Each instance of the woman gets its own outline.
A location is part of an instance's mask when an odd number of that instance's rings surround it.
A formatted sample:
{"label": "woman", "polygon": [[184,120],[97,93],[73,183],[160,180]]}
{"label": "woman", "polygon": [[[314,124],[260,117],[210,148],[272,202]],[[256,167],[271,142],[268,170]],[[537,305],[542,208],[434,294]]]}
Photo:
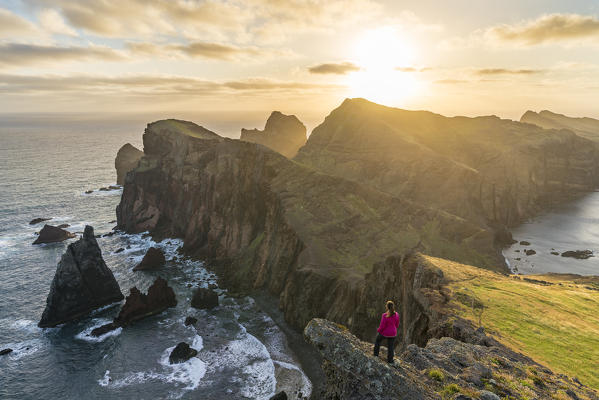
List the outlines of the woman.
{"label": "woman", "polygon": [[378,334],[375,342],[374,351],[374,356],[378,357],[381,342],[385,337],[387,340],[387,345],[388,349],[387,358],[387,362],[392,364],[394,355],[393,354],[394,342],[397,335],[397,330],[400,322],[399,315],[395,310],[394,303],[391,301],[387,301],[386,305],[387,311],[382,314],[380,325],[377,330]]}

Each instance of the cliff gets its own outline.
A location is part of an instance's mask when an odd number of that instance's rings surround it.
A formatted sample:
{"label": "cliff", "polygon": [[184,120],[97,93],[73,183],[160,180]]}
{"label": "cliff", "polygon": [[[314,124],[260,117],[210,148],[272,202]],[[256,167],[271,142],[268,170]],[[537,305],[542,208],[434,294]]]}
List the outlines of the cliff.
{"label": "cliff", "polygon": [[595,142],[599,142],[599,120],[586,117],[581,118],[569,117],[565,115],[556,113],[546,110],[541,111],[538,113],[528,110],[522,116],[519,122],[533,124],[546,129],[568,129],[580,136],[586,138]]}
{"label": "cliff", "polygon": [[314,129],[308,141],[295,158],[299,162],[327,173],[369,185],[392,195],[446,211],[466,219],[484,229],[515,225],[547,208],[594,189],[598,182],[597,168],[599,164],[595,147],[590,141],[565,130],[549,130],[492,116],[472,118],[460,117],[449,118],[426,111],[409,111],[382,106],[362,99],[347,99],[325,119],[323,123]]}
{"label": "cliff", "polygon": [[[488,346],[463,342],[447,337],[430,340],[425,347],[408,346],[405,352],[395,358],[395,363],[390,365],[381,359],[372,355],[372,344],[361,341],[343,326],[321,319],[314,319],[305,327],[304,334],[307,341],[313,344],[323,356],[323,369],[328,382],[318,398],[328,400],[342,399],[353,400],[389,400],[393,399],[408,400],[451,399],[467,400],[480,399],[488,400],[511,399],[599,399],[597,392],[579,384],[574,379],[558,374],[520,354],[514,352],[496,342]],[[480,336],[486,336],[481,331]]]}
{"label": "cliff", "polygon": [[123,185],[126,174],[131,170],[136,167],[139,161],[143,155],[143,152],[133,146],[129,143],[125,143],[119,150],[115,159],[115,168],[117,172],[117,185]]}
{"label": "cliff", "polygon": [[306,142],[306,128],[300,120],[296,116],[283,114],[277,111],[273,111],[267,120],[264,130],[252,129],[253,130],[242,129],[240,139],[244,141],[261,144],[270,148],[289,158],[294,157],[298,151]]}
{"label": "cliff", "polygon": [[364,303],[364,291],[377,291],[376,287],[367,282],[389,255],[405,253],[417,245],[434,255],[490,267],[500,267],[502,262],[493,244],[493,236],[460,218],[395,197],[359,183],[323,174],[296,163],[262,146],[237,140],[226,139],[197,126],[179,121],[167,120],[149,124],[143,137],[145,154],[138,167],[128,174],[117,213],[118,228],[131,232],[151,231],[154,235],[184,238],[184,251],[223,265],[221,276],[232,286],[243,289],[264,288],[279,298],[287,319],[300,329],[314,316],[326,317],[343,323],[359,331],[379,317],[370,311],[374,303]]}

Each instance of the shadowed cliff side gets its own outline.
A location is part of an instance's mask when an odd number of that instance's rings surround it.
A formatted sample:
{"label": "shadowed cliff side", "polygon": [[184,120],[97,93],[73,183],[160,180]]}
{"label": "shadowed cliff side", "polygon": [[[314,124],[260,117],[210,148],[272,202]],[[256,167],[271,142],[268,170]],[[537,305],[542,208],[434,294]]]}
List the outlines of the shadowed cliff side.
{"label": "shadowed cliff side", "polygon": [[513,226],[549,207],[594,189],[598,181],[597,168],[599,164],[595,147],[590,141],[565,130],[549,130],[492,116],[472,118],[460,117],[449,118],[426,111],[409,111],[382,106],[362,99],[347,99],[324,120],[313,132],[294,160],[328,173],[361,182],[393,195],[447,211],[464,218],[481,227],[496,229],[502,226]]}
{"label": "shadowed cliff side", "polygon": [[252,129],[253,130],[242,129],[240,139],[244,141],[262,144],[276,151],[289,158],[294,157],[298,151],[306,142],[306,128],[300,120],[295,115],[286,115],[274,110],[267,120],[264,130]]}
{"label": "shadowed cliff side", "polygon": [[419,243],[422,248],[438,256],[489,267],[501,268],[501,261],[493,245],[493,238],[489,233],[449,213],[424,207],[355,182],[323,174],[300,165],[262,146],[237,140],[226,139],[191,123],[169,120],[149,124],[144,135],[144,155],[138,167],[127,175],[122,198],[117,210],[118,227],[129,232],[151,231],[154,235],[184,238],[186,251],[223,265],[221,275],[231,286],[244,289],[263,288],[280,297],[280,305],[289,321],[300,328],[314,316],[328,317],[361,331],[365,312],[372,304],[356,307],[373,266],[393,254],[404,253]]}
{"label": "shadowed cliff side", "polygon": [[586,117],[581,118],[569,117],[565,115],[556,113],[546,110],[541,111],[538,113],[529,110],[522,115],[520,122],[532,124],[539,126],[546,129],[568,129],[580,136],[586,138],[595,142],[599,142],[599,120]]}
{"label": "shadowed cliff side", "polygon": [[131,170],[136,167],[139,161],[143,155],[142,151],[136,148],[129,143],[125,143],[119,150],[115,159],[115,168],[117,172],[117,185],[123,185],[126,174]]}

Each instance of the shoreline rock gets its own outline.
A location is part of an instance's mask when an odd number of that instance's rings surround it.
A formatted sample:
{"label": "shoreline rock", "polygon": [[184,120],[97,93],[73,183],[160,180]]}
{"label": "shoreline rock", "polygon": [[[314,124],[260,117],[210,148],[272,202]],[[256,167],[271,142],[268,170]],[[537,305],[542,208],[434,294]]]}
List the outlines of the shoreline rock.
{"label": "shoreline rock", "polygon": [[195,349],[191,348],[188,344],[184,342],[180,342],[172,351],[169,357],[169,363],[172,364],[182,363],[187,361],[191,358],[196,356],[199,352]]}
{"label": "shoreline rock", "polygon": [[94,232],[92,226],[86,226],[82,237],[77,241],[70,244],[59,262],[51,284],[45,308],[38,326],[42,328],[55,326],[62,323],[67,322],[87,314],[94,309],[122,300],[123,296],[111,270],[107,266],[102,257],[101,250],[94,236]]}
{"label": "shoreline rock", "polygon": [[147,270],[156,269],[163,267],[166,262],[164,254],[162,250],[154,247],[150,247],[147,251],[142,260],[137,266],[133,268],[133,271]]}
{"label": "shoreline rock", "polygon": [[562,253],[561,256],[564,257],[568,257],[578,259],[587,259],[591,257],[594,257],[593,251],[589,250],[577,250],[573,251],[567,251]]}
{"label": "shoreline rock", "polygon": [[37,224],[41,222],[52,220],[52,218],[35,218],[29,222],[29,225],[33,225]]}
{"label": "shoreline rock", "polygon": [[39,244],[60,242],[68,239],[76,237],[76,234],[67,231],[61,228],[54,226],[46,224],[40,231],[38,237],[33,243],[34,245]]}
{"label": "shoreline rock", "polygon": [[172,288],[168,286],[167,281],[159,276],[149,288],[147,294],[142,294],[136,287],[130,288],[130,293],[126,298],[125,302],[114,322],[121,326],[125,326],[137,320],[160,313],[168,308],[177,306],[177,302],[175,294]]}
{"label": "shoreline rock", "polygon": [[218,294],[212,290],[204,288],[197,288],[194,292],[191,301],[191,306],[198,309],[211,309],[219,305],[219,301]]}

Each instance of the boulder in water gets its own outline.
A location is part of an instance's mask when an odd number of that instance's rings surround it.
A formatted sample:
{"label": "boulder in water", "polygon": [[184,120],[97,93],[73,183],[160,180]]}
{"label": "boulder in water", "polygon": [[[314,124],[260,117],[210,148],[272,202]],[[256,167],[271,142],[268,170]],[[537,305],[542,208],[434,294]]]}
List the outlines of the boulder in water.
{"label": "boulder in water", "polygon": [[66,224],[61,224],[57,226],[57,228],[61,228],[62,229],[70,227],[70,224],[64,223]]}
{"label": "boulder in water", "polygon": [[527,246],[531,245],[531,243],[527,241],[520,241],[520,245]]}
{"label": "boulder in water", "polygon": [[102,257],[101,251],[94,236],[94,232],[92,226],[86,226],[82,237],[77,241],[70,244],[58,264],[50,289],[46,306],[38,326],[43,328],[50,327],[72,320],[86,314],[95,309],[124,299],[119,286],[112,272],[107,266]]}
{"label": "boulder in water", "polygon": [[536,251],[532,249],[527,249],[526,251],[525,249],[525,254],[528,256],[536,254]]}
{"label": "boulder in water", "polygon": [[144,153],[129,143],[127,143],[121,147],[118,152],[115,161],[115,166],[117,173],[117,185],[124,185],[125,179],[126,174],[137,166]]}
{"label": "boulder in water", "polygon": [[132,322],[161,312],[170,307],[176,306],[177,302],[175,294],[172,288],[168,286],[167,281],[159,277],[155,281],[148,290],[147,295],[142,293],[135,287],[130,289],[130,293],[118,316],[113,321],[123,327]]}
{"label": "boulder in water", "polygon": [[34,244],[50,243],[63,241],[67,239],[75,237],[76,235],[61,228],[45,224],[41,230],[38,237],[33,243]]}
{"label": "boulder in water", "polygon": [[561,256],[564,257],[569,257],[579,259],[587,259],[594,256],[593,251],[589,250],[576,250],[574,251],[567,251],[562,253]]}
{"label": "boulder in water", "polygon": [[182,363],[197,355],[197,350],[192,348],[185,342],[180,342],[172,351],[169,357],[169,363],[171,364]]}
{"label": "boulder in water", "polygon": [[197,318],[189,316],[187,318],[186,316],[185,323],[184,321],[185,326],[193,325],[197,322]]}
{"label": "boulder in water", "polygon": [[154,247],[150,247],[142,260],[133,270],[135,271],[142,270],[157,269],[161,267],[165,264],[166,260],[164,254],[161,250]]}
{"label": "boulder in water", "polygon": [[197,288],[194,292],[191,302],[191,306],[195,308],[202,309],[211,309],[219,305],[218,294],[212,290],[204,288]]}
{"label": "boulder in water", "polygon": [[12,350],[14,349],[8,348],[0,350],[0,356],[8,354],[14,351]]}
{"label": "boulder in water", "polygon": [[47,221],[53,219],[51,218],[35,218],[29,222],[29,225],[33,225],[37,224],[41,222]]}
{"label": "boulder in water", "polygon": [[119,326],[119,325],[113,322],[106,324],[92,330],[91,334],[90,335],[94,337],[98,337],[103,335],[120,327]]}

